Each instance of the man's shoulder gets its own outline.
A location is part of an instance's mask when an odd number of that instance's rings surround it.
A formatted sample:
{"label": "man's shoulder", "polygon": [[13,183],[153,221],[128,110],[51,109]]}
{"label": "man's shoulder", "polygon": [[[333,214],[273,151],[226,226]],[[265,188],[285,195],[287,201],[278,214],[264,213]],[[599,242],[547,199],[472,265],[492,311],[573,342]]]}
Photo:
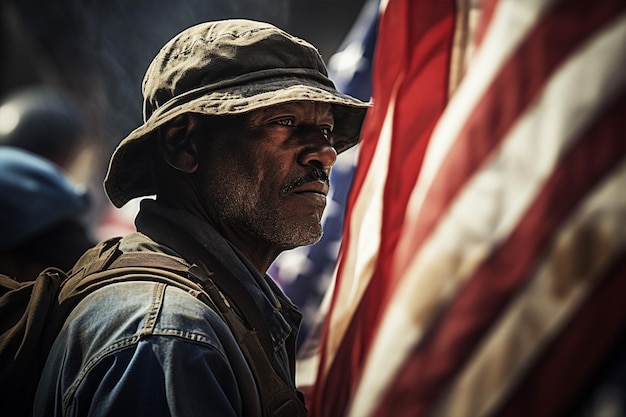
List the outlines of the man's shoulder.
{"label": "man's shoulder", "polygon": [[[115,384],[119,375],[134,375],[140,379],[150,374],[150,382],[161,386],[160,378],[189,380],[188,368],[172,364],[189,363],[199,367],[193,375],[214,371],[207,364],[214,364],[220,369],[230,369],[229,361],[234,357],[239,357],[242,364],[244,360],[234,339],[218,316],[209,307],[192,295],[177,287],[161,283],[141,280],[113,283],[97,290],[85,297],[73,311],[56,341],[48,362],[49,371],[45,380],[64,379],[64,399],[86,395],[106,377]],[[43,388],[42,398],[57,395],[53,393],[46,394],[50,385],[46,384]],[[108,401],[108,394],[103,390],[97,394]],[[58,370],[62,365],[65,369],[58,378]],[[155,391],[156,399],[161,400],[165,397],[158,397],[160,391]],[[137,390],[147,385],[139,384]],[[80,392],[75,389],[80,386]]]}
{"label": "man's shoulder", "polygon": [[228,328],[222,319],[213,309],[189,292],[172,285],[142,279],[137,281],[128,281],[109,284],[95,291],[80,302],[70,316],[68,322],[75,330],[84,334],[94,331],[94,338],[96,333],[103,334],[109,331],[127,339],[135,337],[159,336],[164,337],[171,336],[206,343],[217,347],[221,346],[221,340],[229,333]]}
{"label": "man's shoulder", "polygon": [[101,322],[110,323],[110,327],[115,327],[131,329],[139,323],[123,323],[125,317],[134,317],[143,321],[142,315],[149,314],[171,328],[193,325],[199,329],[208,329],[212,326],[221,326],[225,324],[218,313],[208,304],[199,298],[202,291],[196,281],[191,279],[189,273],[191,266],[188,262],[170,248],[155,241],[143,233],[135,232],[122,237],[110,239],[101,243],[96,247],[79,262],[64,285],[61,298],[65,300],[78,299],[78,304],[73,308],[72,316],[98,317]]}

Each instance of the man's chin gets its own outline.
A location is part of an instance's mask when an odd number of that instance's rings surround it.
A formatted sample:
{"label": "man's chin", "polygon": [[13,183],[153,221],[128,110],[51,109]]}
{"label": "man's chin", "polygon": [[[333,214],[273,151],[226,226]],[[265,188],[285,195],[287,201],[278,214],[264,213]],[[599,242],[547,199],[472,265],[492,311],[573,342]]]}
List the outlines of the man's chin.
{"label": "man's chin", "polygon": [[283,250],[288,250],[296,248],[296,247],[312,245],[320,241],[323,234],[322,227],[318,224],[317,227],[312,227],[304,230],[300,227],[291,229],[288,233],[285,233],[285,237],[290,236],[292,237],[289,239],[285,239],[286,241],[284,247],[286,248]]}

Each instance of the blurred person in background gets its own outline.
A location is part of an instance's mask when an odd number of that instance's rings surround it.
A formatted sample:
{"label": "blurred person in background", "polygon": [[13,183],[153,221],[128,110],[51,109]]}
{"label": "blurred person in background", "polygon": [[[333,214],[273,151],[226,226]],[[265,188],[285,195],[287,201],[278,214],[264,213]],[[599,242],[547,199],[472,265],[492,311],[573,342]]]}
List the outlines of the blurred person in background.
{"label": "blurred person in background", "polygon": [[91,207],[86,189],[71,181],[69,172],[81,148],[85,125],[77,101],[67,92],[60,88],[48,86],[30,86],[15,91],[5,97],[0,104],[0,272],[20,281],[33,280],[45,267],[54,266],[64,270],[69,269],[83,252],[94,243],[84,218]]}
{"label": "blurred person in background", "polygon": [[89,232],[83,221],[83,216],[89,208],[89,200],[85,189],[73,183],[66,175],[62,169],[50,161],[26,150],[7,146],[0,146],[0,272],[18,281],[33,280],[45,267],[54,266],[66,271],[72,266],[84,251],[93,245]]}

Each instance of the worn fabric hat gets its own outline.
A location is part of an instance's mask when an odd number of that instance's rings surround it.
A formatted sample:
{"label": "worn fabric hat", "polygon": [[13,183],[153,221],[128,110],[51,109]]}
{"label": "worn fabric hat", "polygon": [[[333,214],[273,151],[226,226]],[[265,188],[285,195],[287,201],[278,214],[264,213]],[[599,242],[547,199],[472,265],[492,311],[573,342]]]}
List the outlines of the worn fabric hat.
{"label": "worn fabric hat", "polygon": [[112,203],[119,208],[132,198],[155,194],[151,173],[151,159],[152,134],[158,127],[184,113],[197,113],[216,116],[238,114],[291,101],[315,101],[331,103],[335,120],[332,143],[339,153],[358,143],[361,126],[369,104],[339,92],[329,78],[322,58],[314,46],[267,23],[235,19],[200,24],[183,31],[164,46],[149,66],[142,85],[144,100],[144,124],[132,132],[122,141],[113,154],[105,181],[105,189]]}

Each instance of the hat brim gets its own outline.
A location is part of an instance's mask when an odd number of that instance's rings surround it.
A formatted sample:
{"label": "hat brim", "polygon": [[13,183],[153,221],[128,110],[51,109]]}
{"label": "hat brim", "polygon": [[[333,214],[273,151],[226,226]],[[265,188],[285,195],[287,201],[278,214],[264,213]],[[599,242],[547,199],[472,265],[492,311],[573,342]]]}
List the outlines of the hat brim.
{"label": "hat brim", "polygon": [[165,105],[155,111],[145,123],[133,131],[120,142],[111,159],[104,184],[105,190],[112,203],[117,207],[121,207],[133,198],[155,194],[151,168],[153,132],[164,124],[185,113],[195,113],[215,116],[240,114],[266,107],[294,101],[311,101],[328,103],[332,105],[335,121],[333,133],[333,145],[339,154],[358,143],[362,123],[370,105],[314,80],[298,77],[282,78],[258,80],[252,83],[206,92],[200,96],[172,106]]}

